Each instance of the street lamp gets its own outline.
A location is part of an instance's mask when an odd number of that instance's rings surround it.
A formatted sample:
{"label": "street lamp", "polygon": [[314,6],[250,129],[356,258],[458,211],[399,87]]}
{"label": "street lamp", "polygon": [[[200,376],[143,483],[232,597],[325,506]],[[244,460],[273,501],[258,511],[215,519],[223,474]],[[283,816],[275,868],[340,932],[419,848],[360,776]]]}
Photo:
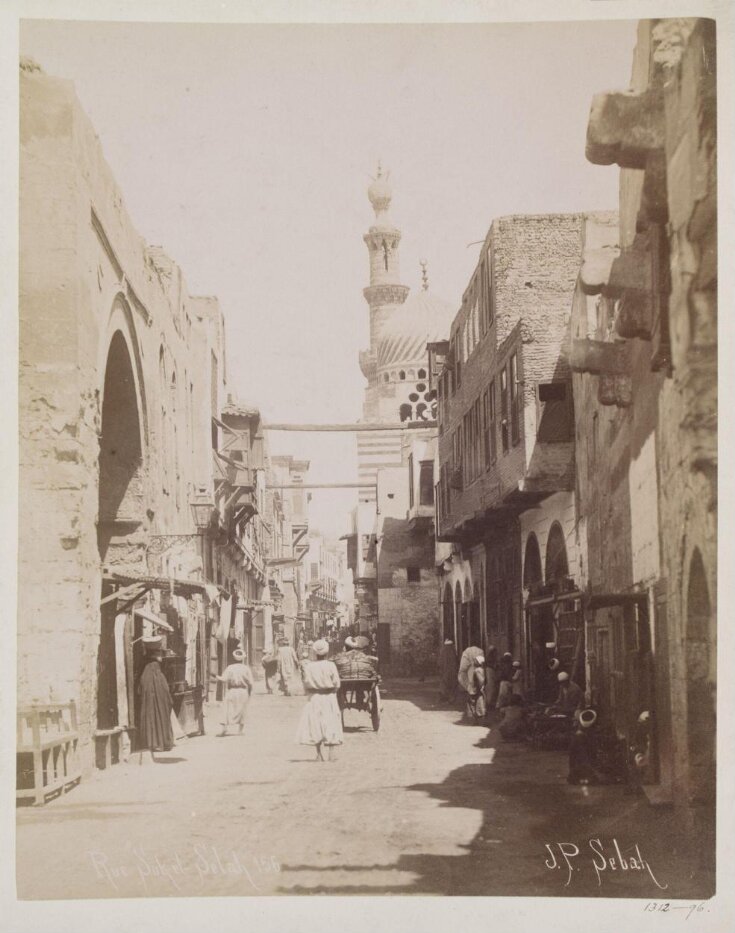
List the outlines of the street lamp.
{"label": "street lamp", "polygon": [[194,523],[199,534],[203,534],[209,526],[215,508],[215,504],[211,495],[206,488],[200,487],[190,502],[190,506],[193,517]]}

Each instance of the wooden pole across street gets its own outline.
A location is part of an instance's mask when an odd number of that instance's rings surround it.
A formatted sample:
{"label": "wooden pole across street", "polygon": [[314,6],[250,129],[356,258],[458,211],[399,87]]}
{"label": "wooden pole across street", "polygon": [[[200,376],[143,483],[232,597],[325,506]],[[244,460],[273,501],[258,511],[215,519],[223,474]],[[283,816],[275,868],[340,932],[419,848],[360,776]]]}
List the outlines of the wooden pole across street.
{"label": "wooden pole across street", "polygon": [[437,428],[437,421],[421,421],[419,422],[376,423],[310,424],[278,423],[262,423],[263,429],[273,431],[310,432],[352,432],[375,431],[399,431]]}

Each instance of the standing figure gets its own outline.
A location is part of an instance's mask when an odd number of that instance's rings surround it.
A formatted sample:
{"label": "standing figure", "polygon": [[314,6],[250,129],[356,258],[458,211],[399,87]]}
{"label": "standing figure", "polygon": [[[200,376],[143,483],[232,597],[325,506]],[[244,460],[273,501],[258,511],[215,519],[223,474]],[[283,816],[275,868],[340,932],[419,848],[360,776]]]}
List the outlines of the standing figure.
{"label": "standing figure", "polygon": [[264,672],[266,690],[269,695],[273,693],[273,682],[277,675],[278,665],[275,648],[263,655],[261,662]]}
{"label": "standing figure", "polygon": [[299,668],[298,659],[295,652],[286,639],[287,638],[280,638],[277,654],[277,667],[279,682],[279,686],[284,695],[289,696],[291,691],[291,682],[298,672]]}
{"label": "standing figure", "polygon": [[514,696],[520,696],[524,701],[523,676],[521,664],[519,661],[512,661],[513,673],[511,679],[511,694]]}
{"label": "standing figure", "polygon": [[496,647],[491,645],[488,648],[485,654],[486,662],[486,681],[485,696],[488,715],[494,707],[497,700],[498,678],[498,668],[497,651]]}
{"label": "standing figure", "polygon": [[440,682],[439,686],[440,688],[439,693],[441,701],[453,701],[457,688],[458,660],[457,653],[452,639],[446,638],[440,650],[438,663]]}
{"label": "standing figure", "polygon": [[150,651],[147,662],[140,679],[139,688],[141,702],[138,735],[141,750],[140,764],[143,760],[143,750],[148,749],[155,762],[155,751],[168,751],[175,745],[171,722],[172,704],[168,683],[160,665],[163,655],[162,649],[158,647]]}
{"label": "standing figure", "polygon": [[461,655],[457,677],[458,682],[461,688],[467,693],[470,691],[470,675],[472,670],[474,659],[478,656],[483,654],[482,649],[473,645],[465,649]]}
{"label": "standing figure", "polygon": [[486,684],[485,665],[485,657],[481,654],[473,658],[473,666],[471,669],[469,677],[469,684],[470,688],[468,692],[467,705],[467,710],[468,718],[478,724],[485,715],[485,688]]}
{"label": "standing figure", "polygon": [[245,652],[241,649],[237,649],[232,653],[236,663],[228,665],[222,675],[218,675],[217,679],[225,684],[227,689],[224,708],[225,715],[220,736],[226,735],[229,725],[234,724],[238,725],[238,735],[243,733],[246,709],[254,686],[253,676],[250,668],[245,662]]}
{"label": "standing figure", "polygon": [[327,746],[329,750],[329,760],[334,762],[336,746],[342,743],[343,730],[337,692],[340,686],[340,678],[335,663],[327,659],[329,648],[327,641],[319,640],[313,646],[318,660],[304,664],[303,681],[308,699],[301,716],[297,733],[297,741],[302,744],[315,746],[317,760],[323,761],[322,746]]}
{"label": "standing figure", "polygon": [[496,708],[501,709],[508,705],[512,694],[512,680],[514,671],[511,652],[505,652],[500,662],[498,673],[499,687]]}

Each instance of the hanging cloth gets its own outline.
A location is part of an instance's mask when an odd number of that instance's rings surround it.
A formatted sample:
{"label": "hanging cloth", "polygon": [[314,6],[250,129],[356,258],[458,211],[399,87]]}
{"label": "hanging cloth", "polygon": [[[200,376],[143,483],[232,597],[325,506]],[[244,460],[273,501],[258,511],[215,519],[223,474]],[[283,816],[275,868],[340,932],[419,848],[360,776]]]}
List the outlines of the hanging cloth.
{"label": "hanging cloth", "polygon": [[223,597],[221,601],[219,619],[219,623],[215,637],[223,646],[227,644],[229,636],[232,619],[233,599],[231,596]]}

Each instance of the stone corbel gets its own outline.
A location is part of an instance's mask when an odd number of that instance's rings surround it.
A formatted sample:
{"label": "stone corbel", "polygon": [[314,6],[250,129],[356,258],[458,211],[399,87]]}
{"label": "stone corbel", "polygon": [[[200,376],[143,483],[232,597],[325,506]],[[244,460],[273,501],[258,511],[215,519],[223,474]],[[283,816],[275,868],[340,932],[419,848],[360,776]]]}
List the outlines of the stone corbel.
{"label": "stone corbel", "polygon": [[628,345],[623,342],[607,342],[588,339],[574,339],[572,343],[570,366],[574,372],[599,375],[598,400],[602,405],[615,405],[619,407],[628,407],[632,400],[632,381],[629,374],[630,364]]}
{"label": "stone corbel", "polygon": [[603,93],[593,97],[587,132],[586,157],[591,163],[604,165],[617,164],[622,168],[645,169],[651,154],[664,148],[664,121],[663,94],[659,87],[651,87],[641,93],[625,92]]}
{"label": "stone corbel", "polygon": [[603,293],[608,297],[620,300],[616,322],[616,332],[623,338],[638,337],[644,339],[651,339],[653,316],[652,298],[653,292],[653,281],[652,258],[647,234],[638,233],[630,247],[622,251],[620,255],[612,264],[608,281]]}
{"label": "stone corbel", "polygon": [[608,281],[613,263],[620,253],[616,248],[602,247],[594,250],[585,250],[580,271],[580,284],[583,293],[588,296],[598,295],[603,291]]}
{"label": "stone corbel", "polygon": [[573,372],[597,375],[624,376],[629,375],[629,358],[628,347],[626,343],[617,341],[613,342],[585,339],[572,339],[570,358],[570,366]]}

